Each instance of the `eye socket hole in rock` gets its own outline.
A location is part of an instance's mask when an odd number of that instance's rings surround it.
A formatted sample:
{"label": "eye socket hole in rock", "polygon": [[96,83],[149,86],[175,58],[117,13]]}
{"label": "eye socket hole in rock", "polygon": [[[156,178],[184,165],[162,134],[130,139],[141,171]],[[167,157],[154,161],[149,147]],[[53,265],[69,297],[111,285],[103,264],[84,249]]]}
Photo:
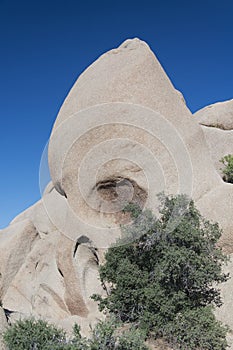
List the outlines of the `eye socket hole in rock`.
{"label": "eye socket hole in rock", "polygon": [[87,237],[83,235],[82,236],[78,238],[75,244],[73,255],[73,257],[75,257],[78,247],[80,244],[84,244],[91,243],[91,242],[88,237]]}
{"label": "eye socket hole in rock", "polygon": [[114,177],[116,178],[107,179],[96,184],[96,188],[101,204],[101,209],[107,212],[111,211],[116,213],[120,211],[124,208],[126,204],[130,203],[134,203],[138,205],[143,208],[146,202],[147,198],[147,192],[138,185],[134,180],[126,178],[120,177]]}

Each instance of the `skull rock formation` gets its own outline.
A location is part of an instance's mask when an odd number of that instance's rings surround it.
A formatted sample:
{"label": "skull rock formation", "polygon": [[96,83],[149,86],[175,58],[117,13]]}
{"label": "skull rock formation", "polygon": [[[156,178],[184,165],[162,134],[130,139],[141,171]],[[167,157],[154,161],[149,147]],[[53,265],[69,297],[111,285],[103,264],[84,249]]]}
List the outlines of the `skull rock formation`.
{"label": "skull rock formation", "polygon": [[[135,193],[134,183],[140,188],[143,206],[156,208],[155,198],[157,193],[163,190],[168,193],[182,192],[192,196],[200,206],[204,214],[221,225],[227,238],[231,233],[231,224],[228,219],[231,215],[232,207],[225,203],[225,192],[232,196],[233,188],[222,183],[212,164],[205,138],[201,129],[186,106],[182,97],[173,86],[153,53],[145,42],[135,39],[125,41],[120,47],[104,54],[80,76],[68,95],[58,114],[50,139],[49,154],[49,161],[52,180],[58,192],[66,196],[80,226],[88,219],[85,229],[91,224],[98,228],[98,241],[102,236],[107,243],[109,236],[115,237],[112,230],[110,235],[107,228],[118,220],[117,212],[128,201],[132,200],[131,193]],[[105,193],[117,188],[116,177],[121,181],[127,181],[129,197],[119,195],[112,201],[105,201],[98,191],[99,185],[108,183],[109,187],[105,189]],[[212,210],[212,200],[215,195],[222,204],[222,210]]]}
{"label": "skull rock formation", "polygon": [[157,209],[157,193],[164,191],[168,193],[185,193],[194,198],[203,215],[219,223],[224,230],[221,244],[233,253],[232,232],[233,186],[223,182],[215,169],[202,128],[189,111],[181,94],[175,89],[148,45],[138,39],[126,40],[120,47],[104,54],[79,77],[62,105],[52,131],[49,146],[49,164],[52,181],[40,201],[13,220],[9,227],[0,232],[1,275],[0,290],[4,308],[12,311],[14,315],[32,315],[45,318],[69,329],[75,321],[80,324],[84,333],[88,333],[88,326],[102,316],[98,311],[96,303],[89,298],[94,293],[104,293],[98,278],[98,266],[103,260],[103,252],[120,234],[119,224],[129,219],[121,212],[126,203],[135,202],[141,206]]}

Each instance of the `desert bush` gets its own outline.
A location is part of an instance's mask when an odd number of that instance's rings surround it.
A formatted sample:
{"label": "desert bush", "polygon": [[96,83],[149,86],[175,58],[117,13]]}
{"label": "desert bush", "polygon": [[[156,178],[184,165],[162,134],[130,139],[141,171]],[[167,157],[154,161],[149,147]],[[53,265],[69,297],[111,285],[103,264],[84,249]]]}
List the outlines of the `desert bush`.
{"label": "desert bush", "polygon": [[89,339],[81,336],[79,326],[75,325],[73,331],[73,335],[71,338],[67,339],[64,331],[55,327],[42,320],[35,321],[34,319],[21,320],[14,323],[4,334],[4,341],[9,350],[80,350],[148,350],[144,343],[145,336],[143,337],[141,331],[132,328],[125,331],[121,330],[122,324],[111,318],[104,321],[100,321],[92,331],[92,337]]}
{"label": "desert bush", "polygon": [[229,183],[233,183],[233,155],[229,154],[225,156],[219,161],[224,164],[224,168],[221,169],[223,174],[223,180]]}
{"label": "desert bush", "polygon": [[118,321],[114,318],[107,319],[109,320],[99,322],[93,332],[92,338],[90,342],[90,350],[116,350],[114,349],[121,350],[148,350],[148,348],[145,344],[145,335],[143,332],[132,327],[126,330],[121,329],[123,328],[122,323]]}
{"label": "desert bush", "polygon": [[3,336],[3,340],[10,350],[43,350],[50,345],[54,345],[65,342],[65,332],[60,329],[58,329],[54,326],[49,324],[42,320],[36,320],[32,318],[31,319],[21,320],[16,321],[12,326],[7,329]]}
{"label": "desert bush", "polygon": [[17,322],[7,329],[4,335],[4,341],[10,350],[119,350],[148,350],[144,342],[146,337],[162,338],[169,342],[174,349],[191,350],[225,350],[227,346],[226,340],[227,328],[214,318],[213,306],[217,307],[221,305],[220,293],[216,285],[227,280],[228,276],[221,271],[222,264],[227,262],[227,258],[217,244],[221,234],[218,224],[214,224],[204,219],[196,208],[193,201],[182,195],[180,196],[161,197],[160,217],[156,218],[154,214],[148,210],[143,211],[132,203],[123,210],[132,212],[132,225],[122,226],[122,239],[108,250],[105,256],[105,264],[100,267],[100,277],[108,292],[106,297],[93,296],[99,303],[100,310],[105,310],[107,314],[114,315],[105,321],[100,321],[92,331],[91,339],[81,337],[80,328],[75,324],[72,337],[68,339],[64,331],[43,321],[31,319]]}
{"label": "desert bush", "polygon": [[167,338],[171,344],[175,346],[178,344],[179,348],[183,350],[193,350],[197,349],[208,350],[214,349],[215,350],[222,350],[227,348],[226,333],[227,328],[222,326],[220,322],[215,319],[211,305],[206,307],[190,309],[185,310],[181,313],[176,315],[176,316],[172,322],[166,324],[164,329],[164,333]]}
{"label": "desert bush", "polygon": [[[107,251],[105,258],[105,264],[100,267],[100,277],[103,284],[108,286],[108,295],[104,298],[94,294],[93,298],[99,302],[100,309],[114,314],[125,323],[135,324],[149,335],[153,334],[154,338],[163,337],[182,349],[222,350],[226,348],[226,338],[227,328],[216,321],[212,309],[212,305],[221,306],[220,293],[216,285],[227,280],[228,276],[221,271],[222,264],[226,262],[227,258],[216,244],[222,234],[217,223],[213,224],[204,219],[196,208],[193,201],[184,196],[177,196],[163,197],[159,220],[148,210],[135,215],[136,210],[133,211],[133,225],[122,227],[122,234],[123,238]],[[205,330],[199,326],[200,320],[203,328],[206,321]]]}

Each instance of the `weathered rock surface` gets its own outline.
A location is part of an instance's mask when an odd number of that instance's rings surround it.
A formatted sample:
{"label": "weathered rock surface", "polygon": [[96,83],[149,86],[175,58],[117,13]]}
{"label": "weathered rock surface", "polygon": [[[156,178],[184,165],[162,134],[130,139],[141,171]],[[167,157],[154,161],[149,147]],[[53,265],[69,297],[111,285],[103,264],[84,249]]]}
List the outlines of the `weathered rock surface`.
{"label": "weathered rock surface", "polygon": [[[209,192],[204,196],[197,202],[197,206],[203,216],[210,219],[214,222],[219,222],[221,223],[220,227],[224,227],[224,231],[220,241],[222,246],[227,253],[233,253],[232,226],[232,222],[229,216],[233,211],[232,209],[233,203],[233,198],[232,191],[233,187],[232,184],[224,183],[224,181],[221,185]],[[221,215],[221,221],[217,219]]]}
{"label": "weathered rock surface", "polygon": [[194,115],[195,118],[201,126],[204,133],[209,150],[216,169],[222,178],[222,173],[221,168],[224,166],[220,162],[221,158],[228,154],[233,154],[233,100],[224,102],[220,102],[206,107],[196,112]]}
{"label": "weathered rock surface", "polygon": [[[230,274],[230,277],[227,282],[224,283],[220,285],[221,295],[223,301],[223,305],[215,310],[216,317],[224,323],[222,324],[227,324],[232,330],[233,328],[233,320],[232,316],[233,312],[233,292],[232,294],[233,286],[233,254],[230,255],[230,260],[227,264],[224,269],[224,272]],[[227,338],[229,346],[230,346],[229,349],[233,349],[233,336],[232,332],[228,334],[228,338]]]}
{"label": "weathered rock surface", "polygon": [[1,278],[0,283],[0,298],[3,299],[12,281],[26,261],[28,255],[32,249],[38,239],[38,234],[33,224],[27,220],[23,221],[9,227],[1,232],[0,241],[0,274]]}
{"label": "weathered rock surface", "polygon": [[[111,236],[115,241],[115,233],[109,233],[108,227],[119,221],[117,213],[124,203],[134,200],[148,207],[156,208],[156,193],[163,191],[168,193],[183,192],[194,198],[197,202],[203,198],[209,203],[209,193],[213,194],[222,183],[221,179],[215,172],[201,128],[195,121],[180,95],[172,85],[158,61],[145,42],[135,39],[126,41],[117,49],[112,50],[103,55],[82,74],[72,88],[60,110],[50,139],[49,154],[49,161],[52,179],[57,190],[67,197],[69,204],[76,216],[77,230],[88,219],[85,231],[91,225],[95,226],[94,236],[103,237],[106,243]],[[227,236],[232,233],[217,209],[213,216],[209,209],[211,219],[219,222]],[[110,203],[104,196],[110,196],[116,186],[121,194],[122,182],[127,182],[129,197],[126,190],[122,189],[124,196],[119,196]],[[225,215],[230,217],[233,210],[232,206],[224,205],[226,199],[218,194],[218,198],[225,208]],[[132,193],[139,192],[138,198],[133,198]],[[233,197],[233,188],[228,189]]]}
{"label": "weathered rock surface", "polygon": [[[174,88],[158,61],[146,43],[137,39],[125,41],[120,47],[103,55],[82,74],[71,90],[60,110],[51,135],[49,149],[49,164],[53,183],[45,193],[40,201],[13,220],[9,227],[0,232],[0,294],[4,308],[12,311],[11,320],[16,319],[20,315],[41,317],[58,324],[70,330],[74,322],[81,324],[84,335],[88,333],[89,326],[102,317],[90,296],[95,293],[103,293],[98,276],[98,266],[103,260],[103,252],[120,234],[119,224],[127,219],[120,211],[130,201],[136,202],[142,206],[155,208],[157,204],[156,194],[162,190],[168,193],[186,193],[194,198],[203,215],[219,223],[223,229],[222,245],[229,253],[233,252],[232,226],[233,198],[233,186],[224,183],[215,169],[216,163],[215,154],[210,155],[215,136],[208,126],[200,126],[186,106],[183,96]],[[227,138],[221,134],[231,133],[227,117],[220,120],[228,131],[218,130],[216,149],[217,157],[228,149],[231,137]]]}
{"label": "weathered rock surface", "polygon": [[[69,333],[72,329],[74,321],[82,325],[83,334],[88,335],[89,325],[95,323],[97,319],[103,316],[98,312],[97,306],[89,297],[95,293],[103,293],[98,277],[98,265],[90,243],[80,240],[80,244],[76,247],[77,243],[64,235],[56,229],[51,220],[58,221],[57,217],[61,218],[60,212],[65,211],[65,198],[53,190],[44,196],[42,201],[37,203],[15,219],[9,227],[1,232],[0,242],[1,256],[1,271],[2,275],[1,284],[1,296],[4,308],[11,311],[10,318],[11,323],[20,318],[33,316],[37,318],[42,318],[65,328]],[[50,219],[47,213],[47,208],[51,215]],[[77,238],[83,236],[76,232]],[[43,206],[46,201],[46,207]]]}
{"label": "weathered rock surface", "polygon": [[[222,170],[223,164],[218,161],[227,154],[233,154],[233,100],[223,102],[208,106],[195,113],[194,116],[200,124],[204,133],[209,150],[215,167],[220,176],[222,177]],[[208,200],[202,199],[199,203],[199,207],[204,215],[213,217],[216,210],[221,211],[221,216],[229,226],[228,233],[233,232],[231,223],[228,216],[225,215],[225,207],[230,205],[231,207],[233,201],[231,193],[232,184],[226,184],[224,189],[220,186],[217,195],[215,192],[209,195]],[[225,272],[230,273],[230,279],[225,283],[220,286],[223,303],[222,307],[216,309],[215,313],[218,319],[233,329],[233,320],[232,316],[233,312],[233,299],[232,295],[233,285],[232,275],[233,267],[233,259],[231,253],[230,257],[230,261],[225,268]],[[229,234],[228,238],[224,236],[224,247],[227,252],[233,252],[233,245],[232,234]],[[224,197],[226,202],[223,206],[215,206],[210,203],[216,201],[218,204],[219,198]],[[230,349],[233,349],[233,337],[231,333],[229,333],[227,338]]]}
{"label": "weathered rock surface", "polygon": [[195,117],[201,125],[212,127],[224,130],[233,130],[233,98],[232,100],[221,102],[216,103],[205,107],[198,111],[194,114]]}
{"label": "weathered rock surface", "polygon": [[228,130],[230,131],[223,130],[216,128],[204,126],[202,126],[202,129],[205,135],[206,141],[215,167],[220,176],[222,177],[222,173],[221,169],[223,168],[223,164],[220,161],[224,156],[229,154],[233,154],[233,130]]}
{"label": "weathered rock surface", "polygon": [[[164,172],[168,171],[175,178],[174,162],[171,158],[176,156],[175,149],[166,152],[169,142],[168,138],[172,137],[177,143],[173,146],[178,148],[178,134],[184,149],[179,149],[184,163],[186,150],[191,160],[192,174],[188,174],[193,177],[193,196],[197,199],[220,182],[214,174],[202,132],[193,120],[192,116],[176,89],[172,85],[160,64],[146,43],[136,39],[126,41],[118,48],[110,51],[103,55],[82,74],[72,88],[59,112],[50,140],[49,161],[52,179],[55,186],[60,192],[66,194],[70,202],[80,210],[80,206],[78,202],[79,193],[76,187],[78,170],[81,161],[90,150],[109,139],[124,138],[129,139],[134,147],[136,142],[142,142],[146,149],[150,148],[153,156],[158,157],[164,152],[163,159],[159,158]],[[111,171],[115,172],[118,167],[119,160],[99,181],[103,181],[112,176]],[[126,174],[134,180],[133,171]],[[165,128],[168,134],[164,135],[160,129]],[[141,158],[145,157],[143,150],[136,150],[141,152]],[[121,154],[121,147],[117,147],[117,151]],[[126,127],[125,123],[130,123],[131,127]],[[74,132],[69,132],[72,124]],[[169,160],[174,165],[169,168]],[[166,186],[171,186],[172,182],[168,182]],[[148,135],[148,131],[152,131],[152,135]],[[149,114],[151,110],[157,112]],[[163,116],[159,119],[158,113]],[[110,146],[107,152],[111,152]],[[100,152],[97,156],[103,156]],[[200,177],[203,181],[197,181]],[[127,146],[123,143],[122,148]],[[161,151],[156,153],[157,148]],[[128,167],[125,163],[124,168]]]}

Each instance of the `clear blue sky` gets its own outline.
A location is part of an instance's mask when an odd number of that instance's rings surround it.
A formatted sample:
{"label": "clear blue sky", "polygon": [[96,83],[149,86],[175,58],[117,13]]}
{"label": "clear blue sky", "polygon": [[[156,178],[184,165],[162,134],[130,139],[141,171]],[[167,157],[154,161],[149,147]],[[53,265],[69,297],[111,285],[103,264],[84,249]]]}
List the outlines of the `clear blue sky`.
{"label": "clear blue sky", "polygon": [[0,0],[0,35],[1,39],[0,72],[0,99],[1,135],[0,139],[1,161],[0,186],[0,227],[4,227],[19,213],[40,198],[38,174],[41,155],[48,138],[57,113],[66,95],[80,73],[102,53],[118,45],[127,38],[138,37],[147,41],[157,56],[176,87],[184,94],[189,107],[193,112],[210,103],[233,98],[233,0],[201,0],[190,1],[172,0],[144,1],[100,0],[64,0],[48,1]]}

